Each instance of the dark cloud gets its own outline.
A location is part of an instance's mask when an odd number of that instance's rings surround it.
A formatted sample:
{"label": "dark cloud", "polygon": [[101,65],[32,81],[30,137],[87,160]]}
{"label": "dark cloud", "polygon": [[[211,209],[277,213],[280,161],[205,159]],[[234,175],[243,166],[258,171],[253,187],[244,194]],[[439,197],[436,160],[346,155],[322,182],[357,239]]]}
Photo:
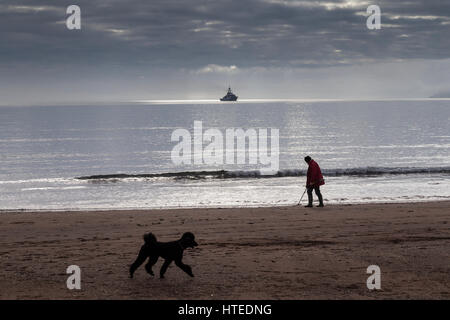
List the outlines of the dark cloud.
{"label": "dark cloud", "polygon": [[[450,57],[450,2],[434,0],[361,1],[229,0],[130,0],[126,1],[108,0],[76,0],[82,11],[82,31],[70,31],[65,28],[66,8],[74,2],[42,0],[3,0],[0,4],[0,70],[4,76],[23,72],[31,82],[35,75],[51,77],[63,73],[77,79],[85,78],[98,79],[119,74],[125,78],[142,74],[148,77],[165,69],[184,72],[227,73],[231,65],[239,69],[276,68],[321,68],[337,66],[352,66],[371,63],[388,63],[397,61],[446,59]],[[366,26],[366,9],[369,4],[379,4],[382,12],[382,30],[368,30]],[[18,78],[17,82],[27,83],[27,79]]]}
{"label": "dark cloud", "polygon": [[47,63],[84,61],[90,63],[114,63],[128,65],[143,65],[198,67],[210,63],[227,65],[236,64],[243,66],[320,66],[371,60],[404,59],[420,58],[432,59],[449,57],[450,45],[448,34],[450,30],[450,1],[377,1],[382,10],[382,29],[377,31],[367,30],[365,12],[368,4],[363,1],[317,1],[237,0],[233,1],[183,0],[77,1],[82,10],[82,32],[66,30],[64,23],[66,6],[70,4],[62,1],[27,1],[5,0],[1,4],[0,25],[1,54],[2,62],[21,61]]}

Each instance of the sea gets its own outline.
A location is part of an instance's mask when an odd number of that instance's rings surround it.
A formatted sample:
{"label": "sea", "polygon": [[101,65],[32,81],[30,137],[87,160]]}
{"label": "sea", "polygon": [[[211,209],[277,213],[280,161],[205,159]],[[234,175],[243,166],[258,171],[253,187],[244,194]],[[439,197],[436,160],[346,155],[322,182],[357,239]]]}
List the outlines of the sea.
{"label": "sea", "polygon": [[[387,203],[450,200],[450,99],[421,99],[415,100],[381,100],[371,101],[319,100],[246,100],[235,102],[221,102],[208,100],[188,101],[140,101],[75,105],[29,106],[0,106],[0,210],[88,210],[214,207],[252,207],[297,205],[305,189],[307,164],[302,159],[309,154],[321,167],[326,183],[321,188],[326,204]],[[241,163],[179,163],[173,160],[173,150],[179,142],[172,137],[177,128],[193,133],[195,121],[202,123],[203,130],[216,129],[225,136],[226,129],[278,129],[278,170],[270,174],[260,174],[261,164]],[[248,142],[248,155],[254,151]],[[202,147],[209,145],[204,140]]]}

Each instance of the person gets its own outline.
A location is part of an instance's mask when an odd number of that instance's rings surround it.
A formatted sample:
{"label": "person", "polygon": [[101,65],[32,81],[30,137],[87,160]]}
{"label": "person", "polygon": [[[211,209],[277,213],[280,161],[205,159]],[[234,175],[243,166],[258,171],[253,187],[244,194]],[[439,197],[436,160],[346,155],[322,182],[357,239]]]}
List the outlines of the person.
{"label": "person", "polygon": [[314,189],[319,201],[318,207],[324,207],[322,195],[320,191],[320,186],[325,184],[319,165],[309,156],[306,156],[304,159],[307,164],[308,164],[307,179],[306,185],[308,197],[308,204],[304,207],[313,207],[313,197],[312,193]]}

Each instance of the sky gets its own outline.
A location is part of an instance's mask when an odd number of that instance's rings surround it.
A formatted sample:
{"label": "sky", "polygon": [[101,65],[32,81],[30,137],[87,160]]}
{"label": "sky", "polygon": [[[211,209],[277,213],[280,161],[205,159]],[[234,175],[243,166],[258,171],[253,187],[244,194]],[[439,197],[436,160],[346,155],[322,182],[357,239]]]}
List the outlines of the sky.
{"label": "sky", "polygon": [[[224,95],[228,86],[242,99],[355,99],[414,98],[450,95],[450,0],[331,1],[273,0],[75,0],[0,0],[0,105],[14,105],[104,102],[161,99],[217,99]],[[81,30],[69,30],[66,26],[67,6],[77,4],[81,10]],[[374,4],[381,8],[381,30],[371,30],[366,27],[367,7]]]}

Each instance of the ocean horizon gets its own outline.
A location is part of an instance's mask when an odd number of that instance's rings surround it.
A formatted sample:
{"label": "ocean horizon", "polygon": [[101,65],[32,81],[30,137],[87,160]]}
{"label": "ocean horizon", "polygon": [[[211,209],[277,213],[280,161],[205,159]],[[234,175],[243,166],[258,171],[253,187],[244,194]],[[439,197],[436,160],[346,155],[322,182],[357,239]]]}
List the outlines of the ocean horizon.
{"label": "ocean horizon", "polygon": [[378,98],[372,97],[374,98],[239,98],[238,101],[233,101],[223,102],[216,98],[180,99],[135,99],[84,101],[82,99],[78,99],[76,101],[54,101],[46,102],[24,103],[23,102],[14,104],[8,103],[5,104],[0,101],[0,107],[31,107],[54,106],[102,106],[139,104],[158,105],[177,105],[184,104],[188,105],[195,104],[216,104],[233,103],[237,104],[254,103],[289,102],[297,102],[301,103],[308,102],[374,102],[417,101],[450,101],[450,97],[418,97],[412,98],[402,97]]}

